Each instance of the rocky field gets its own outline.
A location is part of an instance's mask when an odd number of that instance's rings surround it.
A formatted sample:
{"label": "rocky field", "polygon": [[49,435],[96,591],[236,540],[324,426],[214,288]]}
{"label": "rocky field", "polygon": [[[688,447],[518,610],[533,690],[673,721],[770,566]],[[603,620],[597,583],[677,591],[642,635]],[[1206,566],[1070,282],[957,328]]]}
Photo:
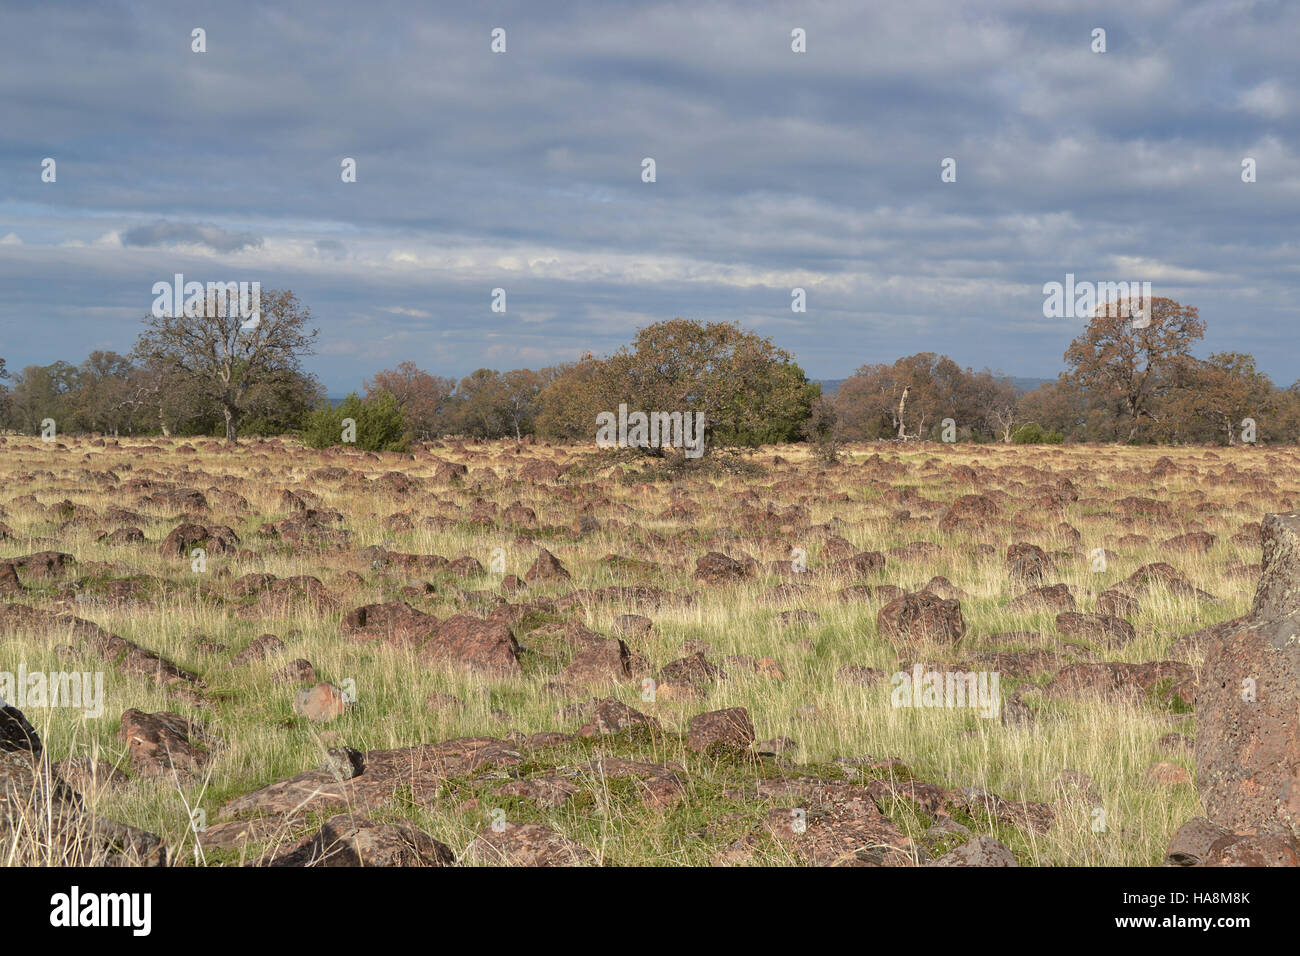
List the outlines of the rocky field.
{"label": "rocky field", "polygon": [[[0,860],[15,866],[59,862],[189,865],[974,865],[1114,865],[1296,863],[1296,651],[1290,619],[1300,592],[1291,521],[1265,516],[1298,507],[1297,450],[909,444],[855,445],[829,466],[798,445],[691,461],[532,443],[431,444],[410,455],[308,450],[293,442],[70,439],[0,437],[0,673],[7,706],[0,721]],[[928,692],[956,673],[987,694],[977,705]],[[900,694],[898,673],[926,682]]]}

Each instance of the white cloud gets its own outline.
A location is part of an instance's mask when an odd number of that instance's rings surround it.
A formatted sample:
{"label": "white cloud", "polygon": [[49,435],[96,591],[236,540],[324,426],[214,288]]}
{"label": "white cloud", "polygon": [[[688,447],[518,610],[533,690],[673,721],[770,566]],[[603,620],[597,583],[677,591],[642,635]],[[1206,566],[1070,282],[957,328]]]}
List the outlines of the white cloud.
{"label": "white cloud", "polygon": [[1290,97],[1278,81],[1269,80],[1241,93],[1238,100],[1238,106],[1251,113],[1270,119],[1278,119],[1287,114],[1290,108]]}

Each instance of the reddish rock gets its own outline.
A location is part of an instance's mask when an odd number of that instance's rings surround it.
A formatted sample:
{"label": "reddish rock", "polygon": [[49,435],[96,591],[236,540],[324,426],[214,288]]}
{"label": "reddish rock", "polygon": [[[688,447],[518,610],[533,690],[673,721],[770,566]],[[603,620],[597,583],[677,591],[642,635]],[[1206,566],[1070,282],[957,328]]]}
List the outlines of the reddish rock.
{"label": "reddish rock", "polygon": [[874,686],[887,676],[884,671],[863,665],[848,664],[841,667],[836,671],[835,678],[836,682],[844,685],[865,687]]}
{"label": "reddish rock", "polygon": [[881,552],[861,552],[848,558],[838,560],[831,565],[832,572],[842,576],[867,576],[882,570],[885,566],[885,559]]}
{"label": "reddish rock", "polygon": [[697,580],[713,585],[733,583],[750,577],[754,569],[753,564],[745,564],[719,552],[709,552],[697,560],[694,576]]}
{"label": "reddish rock", "polygon": [[956,499],[944,512],[937,523],[940,530],[949,533],[965,528],[980,528],[999,515],[1000,509],[992,499],[982,495],[964,495]]}
{"label": "reddish rock", "polygon": [[1061,698],[1095,696],[1137,703],[1160,685],[1169,684],[1167,694],[1180,700],[1188,707],[1195,702],[1196,684],[1193,669],[1187,664],[1173,660],[1135,664],[1116,662],[1077,663],[1062,668],[1044,689],[1048,696]]}
{"label": "reddish rock", "polygon": [[688,724],[688,743],[691,749],[697,752],[704,752],[715,746],[748,750],[755,744],[755,733],[746,708],[737,707],[703,713],[691,718]]}
{"label": "reddish rock", "polygon": [[1191,783],[1191,776],[1186,769],[1179,765],[1168,761],[1160,761],[1149,765],[1143,775],[1143,783],[1164,787],[1173,787]]}
{"label": "reddish rock", "polygon": [[233,657],[231,663],[236,667],[254,661],[264,660],[284,649],[285,645],[280,639],[273,634],[263,634],[255,639],[245,648]]}
{"label": "reddish rock", "polygon": [[1004,845],[991,837],[981,835],[976,837],[936,860],[930,865],[948,867],[1014,867],[1019,865],[1014,854]]}
{"label": "reddish rock", "polygon": [[1054,570],[1054,565],[1050,557],[1038,546],[1024,542],[1012,544],[1008,549],[1006,555],[1006,567],[1010,576],[1029,585],[1038,585],[1048,573]]}
{"label": "reddish rock", "polygon": [[965,635],[960,601],[942,599],[925,591],[906,594],[881,608],[877,614],[877,629],[882,636],[896,644],[911,644],[928,641],[954,645]]}
{"label": "reddish rock", "polygon": [[1161,543],[1162,548],[1190,553],[1205,554],[1211,550],[1216,540],[1216,536],[1207,532],[1192,532],[1171,538]]}
{"label": "reddish rock", "polygon": [[657,680],[659,685],[686,684],[703,690],[716,680],[727,680],[727,674],[705,658],[704,652],[697,652],[685,657],[671,662],[663,667],[658,675]]}
{"label": "reddish rock", "polygon": [[24,593],[24,589],[20,582],[15,568],[11,562],[0,563],[0,594],[18,595]]}
{"label": "reddish rock", "polygon": [[69,554],[53,551],[43,551],[27,555],[9,559],[4,562],[23,572],[22,577],[29,580],[43,580],[57,577],[71,570],[76,563],[75,558]]}
{"label": "reddish rock", "polygon": [[558,558],[546,549],[541,549],[525,575],[525,581],[530,585],[540,582],[559,580],[570,580],[570,575]]}
{"label": "reddish rock", "polygon": [[540,824],[517,824],[503,821],[499,826],[490,826],[481,831],[466,852],[467,856],[480,864],[537,867],[589,865],[595,862],[591,853],[579,844]]}
{"label": "reddish rock", "polygon": [[583,707],[587,719],[578,730],[579,736],[588,737],[620,733],[626,730],[643,727],[656,731],[660,731],[660,724],[655,718],[644,714],[626,705],[614,698],[606,698],[592,701]]}
{"label": "reddish rock", "polygon": [[413,867],[450,866],[456,862],[454,853],[449,847],[405,821],[378,822],[344,813],[329,819],[316,835],[288,851],[277,855],[269,865],[277,867]]}
{"label": "reddish rock", "polygon": [[314,682],[318,679],[313,665],[307,659],[295,659],[287,664],[275,673],[273,680],[278,683],[291,683],[302,684]]}
{"label": "reddish rock", "polygon": [[142,776],[170,776],[174,770],[183,777],[206,766],[210,758],[209,752],[192,740],[207,737],[198,725],[179,715],[163,712],[148,714],[135,709],[129,709],[122,714],[119,738],[127,743],[132,770]]}
{"label": "reddish rock", "polygon": [[551,482],[560,478],[563,473],[562,468],[553,462],[547,461],[530,461],[519,471],[519,479],[530,482]]}
{"label": "reddish rock", "polygon": [[1066,584],[1057,584],[1032,589],[1011,601],[1007,609],[1014,613],[1030,613],[1038,611],[1072,612],[1075,608],[1075,601]]}
{"label": "reddish rock", "polygon": [[299,691],[294,700],[293,707],[295,713],[306,718],[313,723],[329,722],[345,713],[348,704],[341,689],[329,682],[320,682],[313,686]]}
{"label": "reddish rock", "polygon": [[1197,781],[1208,819],[1235,831],[1278,823],[1300,834],[1300,727],[1296,724],[1300,706],[1300,646],[1295,636],[1300,629],[1300,512],[1267,515],[1263,521],[1263,569],[1247,620],[1207,648],[1203,679],[1197,702]]}
{"label": "reddish rock", "polygon": [[500,621],[487,620],[459,613],[439,624],[436,631],[419,651],[419,659],[426,662],[445,664],[450,663],[503,676],[516,676],[522,673],[519,662],[520,648],[508,625]]}
{"label": "reddish rock", "polygon": [[850,558],[859,553],[858,549],[846,539],[838,535],[829,535],[824,541],[820,554],[823,561],[827,563],[832,563]]}
{"label": "reddish rock", "polygon": [[1111,587],[1097,596],[1096,610],[1098,614],[1125,619],[1132,618],[1140,613],[1140,605],[1137,599],[1117,587]]}
{"label": "reddish rock", "polygon": [[1102,646],[1115,648],[1122,647],[1132,641],[1136,635],[1135,630],[1130,623],[1122,619],[1100,614],[1083,614],[1071,612],[1066,612],[1056,615],[1056,626],[1059,633],[1064,637]]}
{"label": "reddish rock", "polygon": [[592,637],[584,640],[581,647],[570,663],[561,673],[561,682],[570,685],[598,685],[627,682],[631,677],[630,656],[627,646],[620,640],[612,638]]}
{"label": "reddish rock", "polygon": [[625,637],[643,638],[648,636],[653,629],[653,623],[651,619],[642,615],[632,614],[622,614],[614,621],[614,628],[617,633]]}
{"label": "reddish rock", "polygon": [[342,629],[349,640],[360,643],[380,640],[393,645],[404,647],[418,647],[439,628],[438,620],[433,616],[417,610],[405,602],[393,601],[380,604],[366,605],[352,610],[343,618]]}

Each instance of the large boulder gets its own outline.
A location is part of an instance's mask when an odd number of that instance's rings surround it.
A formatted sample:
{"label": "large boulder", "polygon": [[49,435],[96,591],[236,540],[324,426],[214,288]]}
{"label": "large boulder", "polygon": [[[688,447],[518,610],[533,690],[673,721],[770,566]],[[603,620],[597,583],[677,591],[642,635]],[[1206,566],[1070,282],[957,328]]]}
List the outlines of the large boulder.
{"label": "large boulder", "polygon": [[437,630],[439,623],[437,619],[401,601],[390,601],[380,604],[371,604],[356,608],[346,614],[342,622],[342,630],[349,640],[355,643],[362,643],[380,640],[391,645],[403,647],[418,647]]}
{"label": "large boulder", "polygon": [[1241,625],[1206,648],[1206,661],[1197,701],[1198,724],[1196,741],[1197,779],[1209,821],[1238,832],[1279,822],[1300,837],[1300,671],[1300,512],[1267,515],[1263,521],[1262,570],[1251,611]]}
{"label": "large boulder", "polygon": [[1054,564],[1051,558],[1038,546],[1023,541],[1008,546],[1005,562],[1008,574],[1013,578],[1029,586],[1040,585],[1046,574],[1054,570]]}
{"label": "large boulder", "polygon": [[533,563],[525,574],[525,581],[530,585],[545,581],[566,580],[570,579],[570,574],[557,557],[544,547],[539,552]]}
{"label": "large boulder", "polygon": [[877,614],[877,629],[880,634],[894,643],[908,645],[929,641],[952,645],[960,641],[964,634],[964,625],[960,602],[956,600],[945,600],[927,591],[905,594],[882,607]]}
{"label": "large boulder", "polygon": [[739,581],[751,576],[755,566],[734,559],[720,552],[709,552],[697,560],[694,578],[710,585],[719,585]]}
{"label": "large boulder", "polygon": [[691,749],[698,752],[704,752],[714,747],[748,750],[755,742],[755,732],[745,707],[734,707],[693,716],[688,723],[688,743]]}
{"label": "large boulder", "polygon": [[517,676],[523,672],[519,662],[520,648],[508,625],[500,621],[487,620],[464,614],[457,614],[439,624],[435,633],[424,645],[418,655],[420,660],[430,663],[451,664],[505,676]]}
{"label": "large boulder", "polygon": [[165,712],[147,713],[131,708],[122,714],[119,735],[127,744],[132,769],[140,776],[163,776],[175,773],[183,777],[205,768],[211,755],[199,742],[208,742],[207,734],[198,724],[179,715]]}
{"label": "large boulder", "polygon": [[275,858],[270,865],[278,867],[420,867],[453,865],[456,857],[450,848],[406,821],[379,822],[345,813],[329,819],[318,833],[283,855]]}
{"label": "large boulder", "polygon": [[483,829],[465,852],[471,861],[484,865],[543,867],[587,865],[596,861],[586,848],[541,824],[517,824],[503,821],[499,824]]}

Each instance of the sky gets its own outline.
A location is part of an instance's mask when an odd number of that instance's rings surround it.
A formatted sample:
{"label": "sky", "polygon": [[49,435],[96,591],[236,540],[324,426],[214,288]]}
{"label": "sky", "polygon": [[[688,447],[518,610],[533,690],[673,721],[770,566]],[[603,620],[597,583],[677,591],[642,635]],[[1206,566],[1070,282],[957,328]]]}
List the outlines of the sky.
{"label": "sky", "polygon": [[[1280,385],[1300,379],[1299,3],[1288,0],[935,2],[931,0],[784,3],[344,2],[0,2],[0,354],[11,369],[132,347],[159,281],[259,281],[264,289],[293,289],[320,332],[306,366],[336,395],[407,359],[438,375],[547,365],[617,349],[640,327],[675,316],[742,323],[789,350],[812,378],[843,378],[859,367],[926,350],[1012,375],[1054,377],[1083,319],[1044,316],[1044,283],[1151,281],[1153,294],[1197,306],[1209,330],[1197,351],[1248,350]],[[793,288],[806,290],[806,312],[791,311]],[[505,289],[505,312],[491,311],[495,288]],[[505,53],[492,50],[495,29],[505,30]],[[206,52],[194,52],[193,30],[203,29]],[[654,159],[656,181],[644,182],[644,159]],[[1254,160],[1255,182],[1242,182],[1245,159]],[[955,160],[955,181],[943,181],[944,160]],[[350,157],[357,181],[342,181]]]}

